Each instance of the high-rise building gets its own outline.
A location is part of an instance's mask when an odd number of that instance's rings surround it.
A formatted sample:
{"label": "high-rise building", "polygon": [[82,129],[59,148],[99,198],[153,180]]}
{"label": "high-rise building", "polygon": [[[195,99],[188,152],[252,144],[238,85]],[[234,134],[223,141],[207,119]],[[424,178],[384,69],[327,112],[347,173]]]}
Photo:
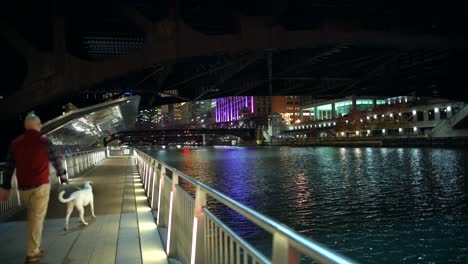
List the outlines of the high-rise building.
{"label": "high-rise building", "polygon": [[300,107],[299,106],[299,96],[235,96],[216,99],[216,122],[227,122],[239,120],[239,118],[247,113],[257,117],[267,117],[272,113],[279,113],[287,124],[289,124],[299,120]]}
{"label": "high-rise building", "polygon": [[176,123],[183,123],[182,119],[183,113],[183,106],[187,103],[185,102],[181,103],[176,103],[172,105],[173,107],[173,122]]}
{"label": "high-rise building", "polygon": [[194,103],[192,102],[183,102],[185,103],[181,103],[179,108],[180,112],[180,118],[179,123],[188,123],[193,122],[193,107]]}
{"label": "high-rise building", "polygon": [[216,122],[229,122],[239,120],[242,112],[247,112],[251,114],[255,113],[254,100],[254,96],[233,96],[229,97],[220,98],[216,99],[216,109],[215,113],[216,117]]}

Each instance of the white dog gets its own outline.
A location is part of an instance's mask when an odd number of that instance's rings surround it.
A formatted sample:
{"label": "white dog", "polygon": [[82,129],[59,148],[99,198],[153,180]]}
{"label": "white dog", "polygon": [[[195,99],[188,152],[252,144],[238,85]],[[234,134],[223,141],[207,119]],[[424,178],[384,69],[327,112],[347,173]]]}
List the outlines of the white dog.
{"label": "white dog", "polygon": [[63,198],[65,191],[61,191],[58,198],[61,203],[67,203],[67,208],[65,222],[65,228],[64,226],[65,231],[68,230],[68,224],[70,216],[75,206],[79,212],[80,222],[85,225],[89,225],[84,219],[84,207],[89,204],[90,206],[92,217],[95,218],[94,209],[94,203],[92,189],[92,181],[84,181],[84,188],[78,191],[73,192],[67,199]]}

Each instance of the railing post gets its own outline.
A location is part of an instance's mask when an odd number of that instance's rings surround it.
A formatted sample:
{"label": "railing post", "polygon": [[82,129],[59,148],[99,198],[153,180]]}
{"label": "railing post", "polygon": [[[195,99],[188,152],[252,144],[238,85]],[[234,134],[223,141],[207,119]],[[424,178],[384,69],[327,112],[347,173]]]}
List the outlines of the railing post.
{"label": "railing post", "polygon": [[148,168],[146,178],[144,185],[144,189],[147,197],[149,198],[150,193],[149,189],[151,178],[152,170],[152,166],[153,160],[150,158],[148,158]]}
{"label": "railing post", "polygon": [[172,189],[170,195],[169,207],[168,226],[167,247],[166,252],[168,256],[172,256],[175,254],[171,254],[171,248],[173,252],[177,252],[175,241],[175,239],[170,239],[173,238],[175,232],[172,226],[175,221],[173,219],[175,214],[177,218],[179,215],[175,213],[178,208],[176,208],[177,190],[178,180],[178,176],[175,172],[172,175]]}
{"label": "railing post", "polygon": [[80,171],[78,156],[78,154],[74,155],[73,154],[74,166],[76,173],[75,177],[79,175]]}
{"label": "railing post", "polygon": [[85,161],[86,169],[87,171],[90,167],[89,157],[89,153],[86,153],[85,156]]}
{"label": "railing post", "polygon": [[74,159],[72,155],[70,155],[69,158],[69,164],[71,172],[72,177],[75,177],[76,173],[76,170],[74,166]]}
{"label": "railing post", "polygon": [[287,237],[279,233],[274,233],[273,236],[273,246],[272,263],[275,264],[298,264],[300,259],[299,254],[294,248],[290,247],[289,242]]}
{"label": "railing post", "polygon": [[148,161],[148,157],[145,157],[144,162],[144,177],[143,179],[144,189],[146,193],[146,187],[148,172],[149,168]]}
{"label": "railing post", "polygon": [[155,175],[156,169],[155,167],[157,163],[156,164],[156,160],[152,159],[151,160],[151,171],[150,180],[148,186],[148,198],[152,200],[149,201],[151,201],[150,205],[152,208],[152,202],[154,194],[154,184],[156,176]]}
{"label": "railing post", "polygon": [[82,159],[82,155],[80,152],[78,155],[79,169],[80,173],[84,170],[83,165]]}
{"label": "railing post", "polygon": [[[158,209],[159,211],[159,208],[157,208],[159,196],[159,193],[156,194],[156,190],[158,189],[159,191],[159,185],[160,179],[159,174],[160,176],[159,164],[156,160],[155,163],[155,169],[153,177],[152,187],[151,204],[151,208],[154,209]],[[154,198],[158,195],[158,199]],[[157,183],[159,184],[156,184]]]}
{"label": "railing post", "polygon": [[159,178],[158,198],[157,215],[157,226],[158,226],[164,222],[160,221],[163,216],[161,204],[162,194],[165,183],[165,167],[166,166],[162,165]]}
{"label": "railing post", "polygon": [[204,247],[205,243],[204,244],[205,239],[204,234],[205,234],[204,229],[204,214],[203,209],[206,204],[206,193],[202,190],[200,186],[197,186],[196,189],[195,199],[194,216],[193,222],[192,241],[191,255],[191,259],[190,264],[199,263],[205,263],[205,254],[204,256],[205,251]]}

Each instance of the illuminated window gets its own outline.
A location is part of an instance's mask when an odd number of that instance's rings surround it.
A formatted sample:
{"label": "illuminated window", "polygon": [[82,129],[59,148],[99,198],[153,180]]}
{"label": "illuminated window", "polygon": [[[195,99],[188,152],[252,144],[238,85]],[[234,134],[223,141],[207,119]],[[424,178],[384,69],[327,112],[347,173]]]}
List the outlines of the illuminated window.
{"label": "illuminated window", "polygon": [[352,101],[350,100],[346,100],[348,101],[344,101],[335,103],[335,110],[337,115],[346,115],[350,113],[351,111],[352,105]]}
{"label": "illuminated window", "polygon": [[331,119],[332,117],[332,105],[330,104],[325,104],[327,105],[322,105],[317,107],[317,113],[318,117],[317,118],[318,120]]}
{"label": "illuminated window", "polygon": [[371,99],[357,99],[356,102],[356,107],[359,111],[363,112],[367,111],[372,110],[373,106],[373,100]]}

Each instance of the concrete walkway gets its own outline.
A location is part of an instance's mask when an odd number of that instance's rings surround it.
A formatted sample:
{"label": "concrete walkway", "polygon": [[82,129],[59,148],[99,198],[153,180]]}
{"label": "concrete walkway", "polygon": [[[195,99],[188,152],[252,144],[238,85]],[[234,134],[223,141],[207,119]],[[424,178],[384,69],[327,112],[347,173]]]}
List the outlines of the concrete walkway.
{"label": "concrete walkway", "polygon": [[[80,226],[78,222],[76,209],[70,218],[69,231],[63,231],[65,211],[65,205],[57,200],[58,190],[52,192],[49,204],[49,208],[44,226],[43,237],[43,247],[48,255],[39,263],[154,263],[168,263],[151,211],[144,196],[141,182],[137,176],[136,168],[130,158],[112,158],[104,161],[102,165],[92,169],[83,177],[72,180],[70,185],[66,187],[67,193],[65,197],[77,187],[81,186],[83,181],[88,180],[93,181],[96,220],[92,219],[88,207],[85,212],[85,218],[90,221],[88,226]],[[26,212],[22,211],[5,222],[0,223],[0,263],[23,263],[25,256],[26,234]]]}

